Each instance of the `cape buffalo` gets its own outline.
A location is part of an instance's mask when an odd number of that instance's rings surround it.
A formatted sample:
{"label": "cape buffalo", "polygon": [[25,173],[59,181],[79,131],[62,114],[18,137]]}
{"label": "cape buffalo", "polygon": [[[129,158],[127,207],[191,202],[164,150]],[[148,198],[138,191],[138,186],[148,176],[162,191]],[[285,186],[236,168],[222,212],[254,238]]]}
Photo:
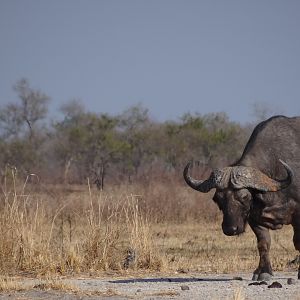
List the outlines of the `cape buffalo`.
{"label": "cape buffalo", "polygon": [[[223,220],[222,227],[224,234],[231,236],[243,233],[248,222],[256,236],[258,249],[260,258],[258,268],[254,271],[253,280],[269,280],[273,274],[269,257],[269,251],[271,242],[269,230],[280,229],[283,225],[292,224],[294,232],[293,241],[296,250],[300,251],[300,117],[294,117],[274,116],[256,126],[246,146],[240,159],[234,164],[228,167],[214,170],[207,180],[194,180],[189,174],[189,169],[192,163],[188,163],[183,172],[186,183],[195,190],[205,193],[209,192],[212,188],[216,189],[213,199],[223,213]],[[298,279],[300,279],[300,265],[298,271]]]}

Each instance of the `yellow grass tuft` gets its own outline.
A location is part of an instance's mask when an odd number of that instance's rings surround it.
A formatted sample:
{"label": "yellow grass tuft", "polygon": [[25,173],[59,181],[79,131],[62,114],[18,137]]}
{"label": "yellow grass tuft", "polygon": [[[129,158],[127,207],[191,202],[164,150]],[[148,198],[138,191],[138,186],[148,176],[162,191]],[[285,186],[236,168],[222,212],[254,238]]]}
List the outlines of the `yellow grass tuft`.
{"label": "yellow grass tuft", "polygon": [[244,300],[245,298],[244,293],[243,295],[243,290],[242,288],[238,288],[234,293],[234,298],[232,299],[237,300]]}
{"label": "yellow grass tuft", "polygon": [[57,279],[51,279],[49,278],[35,285],[34,288],[42,290],[53,290],[65,292],[73,293],[77,293],[81,290],[79,288],[71,284],[67,283],[64,281]]}
{"label": "yellow grass tuft", "polygon": [[144,296],[153,297],[172,297],[179,296],[180,294],[179,292],[170,290],[166,290],[168,291],[160,291],[153,293],[151,293]]}
{"label": "yellow grass tuft", "polygon": [[21,291],[27,290],[31,288],[33,287],[28,285],[26,287],[23,283],[14,278],[6,276],[1,276],[0,279],[0,293],[3,293]]}

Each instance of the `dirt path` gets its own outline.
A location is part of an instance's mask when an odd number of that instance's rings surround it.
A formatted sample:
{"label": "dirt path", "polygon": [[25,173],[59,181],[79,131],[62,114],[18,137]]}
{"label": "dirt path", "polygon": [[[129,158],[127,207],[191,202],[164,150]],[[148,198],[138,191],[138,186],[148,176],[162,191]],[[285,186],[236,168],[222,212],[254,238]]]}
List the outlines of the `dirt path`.
{"label": "dirt path", "polygon": [[[296,272],[280,272],[275,274],[274,278],[265,285],[248,285],[253,282],[250,273],[239,275],[234,274],[218,275],[194,274],[185,274],[181,276],[161,277],[127,278],[84,278],[62,279],[57,282],[51,287],[41,281],[25,279],[20,282],[24,285],[31,288],[18,292],[8,292],[0,294],[0,299],[61,299],[66,300],[83,299],[124,299],[207,299],[254,299],[258,300],[267,299],[290,299],[300,300],[300,281],[296,280]],[[282,288],[269,288],[268,286],[275,281],[281,284]],[[292,284],[287,284],[288,278],[292,278]]]}

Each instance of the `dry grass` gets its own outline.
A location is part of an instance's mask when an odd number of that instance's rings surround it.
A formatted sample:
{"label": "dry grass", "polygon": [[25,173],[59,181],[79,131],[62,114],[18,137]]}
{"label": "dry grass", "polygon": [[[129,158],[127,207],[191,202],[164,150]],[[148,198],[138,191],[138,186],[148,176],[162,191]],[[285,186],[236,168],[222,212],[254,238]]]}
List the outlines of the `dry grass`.
{"label": "dry grass", "polygon": [[[253,233],[249,227],[243,235],[235,237],[230,237],[224,236],[220,227],[221,221],[217,223],[192,223],[177,225],[179,224],[161,224],[153,226],[153,231],[156,236],[156,244],[166,254],[168,261],[168,269],[184,272],[189,271],[193,271],[213,273],[227,273],[253,270],[257,267],[258,261],[258,255],[256,245],[256,239]],[[272,238],[272,245],[270,254],[274,270],[284,270],[288,262],[297,255],[292,242],[292,228],[287,226],[279,231],[271,232]]]}
{"label": "dry grass", "polygon": [[[22,271],[35,275],[44,276],[56,274],[76,274],[81,273],[98,274],[104,271],[113,271],[122,274],[141,271],[182,272],[194,271],[207,272],[237,272],[254,270],[259,262],[254,234],[248,229],[245,234],[238,237],[226,237],[220,229],[221,216],[214,204],[208,199],[200,199],[201,195],[190,190],[178,183],[172,184],[172,189],[166,188],[167,184],[162,182],[145,186],[129,186],[102,192],[92,189],[88,183],[86,187],[70,186],[43,186],[39,184],[19,183],[16,173],[13,169],[10,177],[5,179],[0,197],[0,224],[1,228],[0,243],[0,273],[11,275]],[[272,232],[272,240],[271,259],[275,270],[284,270],[288,261],[294,258],[297,252],[293,249],[291,228],[286,226],[283,230]],[[203,195],[209,199],[211,195]]]}
{"label": "dry grass", "polygon": [[243,289],[241,288],[239,288],[235,291],[233,299],[236,300],[244,300],[245,298],[244,294],[243,293]]}
{"label": "dry grass", "polygon": [[24,292],[29,291],[35,289],[43,291],[55,291],[63,293],[73,294],[83,296],[81,295],[96,296],[107,297],[120,296],[130,298],[128,295],[124,295],[113,289],[108,288],[108,289],[102,291],[98,290],[83,290],[76,286],[61,279],[53,277],[50,277],[39,281],[39,283],[33,284],[32,281],[21,280],[17,278],[11,277],[5,276],[7,277],[0,277],[0,293]]}
{"label": "dry grass", "polygon": [[72,293],[76,293],[80,292],[80,289],[77,287],[71,284],[65,282],[61,280],[53,278],[49,278],[49,279],[44,280],[37,284],[32,288],[34,288],[42,290],[54,290],[64,292]]}
{"label": "dry grass", "polygon": [[179,296],[180,294],[180,293],[176,291],[172,291],[169,290],[165,291],[161,291],[153,293],[147,294],[144,296],[157,297],[172,297]]}
{"label": "dry grass", "polygon": [[13,278],[6,276],[1,276],[0,279],[0,293],[13,292],[23,291],[32,288],[32,286],[26,286],[21,282]]}

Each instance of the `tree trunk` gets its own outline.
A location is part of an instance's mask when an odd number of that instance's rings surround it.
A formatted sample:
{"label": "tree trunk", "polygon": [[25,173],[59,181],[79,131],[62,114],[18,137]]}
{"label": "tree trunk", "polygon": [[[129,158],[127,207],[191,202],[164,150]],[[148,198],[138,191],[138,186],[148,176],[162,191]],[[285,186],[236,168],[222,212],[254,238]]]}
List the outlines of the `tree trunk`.
{"label": "tree trunk", "polygon": [[63,180],[64,184],[68,184],[68,176],[72,161],[73,161],[73,158],[72,157],[68,159],[65,163],[64,169]]}

